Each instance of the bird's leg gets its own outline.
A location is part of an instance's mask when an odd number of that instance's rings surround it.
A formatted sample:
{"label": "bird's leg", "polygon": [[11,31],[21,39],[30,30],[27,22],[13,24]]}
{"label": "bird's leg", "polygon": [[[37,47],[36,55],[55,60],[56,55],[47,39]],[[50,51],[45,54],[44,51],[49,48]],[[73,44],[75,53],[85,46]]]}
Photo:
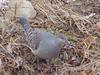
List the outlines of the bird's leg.
{"label": "bird's leg", "polygon": [[50,59],[48,59],[46,60],[48,67],[50,64]]}

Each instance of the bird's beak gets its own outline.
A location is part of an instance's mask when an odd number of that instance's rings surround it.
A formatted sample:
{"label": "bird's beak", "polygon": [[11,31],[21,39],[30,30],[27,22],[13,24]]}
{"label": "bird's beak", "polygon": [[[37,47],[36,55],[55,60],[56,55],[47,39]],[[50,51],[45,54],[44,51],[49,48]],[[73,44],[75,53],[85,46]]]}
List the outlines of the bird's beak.
{"label": "bird's beak", "polygon": [[74,49],[76,47],[74,45],[70,44],[65,44],[64,47],[65,49],[69,48],[67,49]]}

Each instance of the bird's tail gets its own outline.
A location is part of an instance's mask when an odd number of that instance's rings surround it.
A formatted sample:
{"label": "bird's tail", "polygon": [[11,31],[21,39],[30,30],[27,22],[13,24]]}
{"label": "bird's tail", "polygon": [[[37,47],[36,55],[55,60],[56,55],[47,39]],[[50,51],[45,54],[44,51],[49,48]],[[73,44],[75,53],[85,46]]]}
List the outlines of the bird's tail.
{"label": "bird's tail", "polygon": [[24,16],[20,16],[19,18],[19,22],[22,26],[25,32],[27,33],[31,30],[33,30],[33,27],[32,29],[28,21]]}

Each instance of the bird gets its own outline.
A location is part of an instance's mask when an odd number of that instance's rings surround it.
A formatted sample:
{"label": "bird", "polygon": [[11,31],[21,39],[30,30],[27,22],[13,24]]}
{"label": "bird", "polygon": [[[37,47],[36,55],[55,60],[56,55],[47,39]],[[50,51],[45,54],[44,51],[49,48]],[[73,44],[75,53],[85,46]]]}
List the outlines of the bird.
{"label": "bird", "polygon": [[58,56],[58,54],[59,54],[61,49],[64,45],[66,41],[65,42],[65,38],[63,39],[62,37],[56,36],[49,32],[42,30],[38,28],[32,28],[28,21],[24,16],[20,16],[19,18],[19,22],[21,25],[24,31],[25,36],[26,38],[26,40],[28,44],[32,49],[32,53],[37,56],[43,59],[52,59],[54,57]]}

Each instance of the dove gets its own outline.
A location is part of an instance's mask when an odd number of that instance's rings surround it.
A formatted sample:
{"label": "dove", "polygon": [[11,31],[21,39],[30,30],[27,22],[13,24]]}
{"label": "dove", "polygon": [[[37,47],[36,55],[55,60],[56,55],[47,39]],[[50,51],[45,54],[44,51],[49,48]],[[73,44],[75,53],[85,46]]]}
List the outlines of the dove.
{"label": "dove", "polygon": [[58,54],[59,54],[61,49],[64,45],[66,41],[61,37],[62,38],[57,37],[51,33],[40,29],[38,28],[32,28],[28,21],[24,16],[20,16],[19,18],[19,22],[21,25],[24,31],[25,36],[26,38],[26,42],[27,40],[28,44],[32,49],[33,54],[43,59],[50,59],[54,57],[58,56]]}

